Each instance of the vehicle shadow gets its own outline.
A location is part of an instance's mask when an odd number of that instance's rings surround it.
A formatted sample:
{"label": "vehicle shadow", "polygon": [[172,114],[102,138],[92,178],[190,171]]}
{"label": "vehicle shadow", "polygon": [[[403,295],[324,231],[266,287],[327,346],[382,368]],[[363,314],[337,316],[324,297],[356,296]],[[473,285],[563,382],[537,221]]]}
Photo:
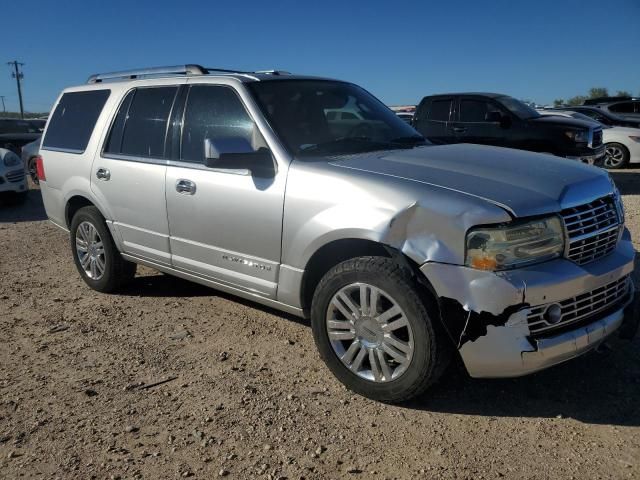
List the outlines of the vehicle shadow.
{"label": "vehicle shadow", "polygon": [[42,199],[41,193],[39,189],[31,189],[28,193],[25,203],[18,203],[17,197],[13,195],[7,194],[0,195],[0,223],[12,223],[38,221],[46,220],[47,218]]}
{"label": "vehicle shadow", "polygon": [[497,420],[502,417],[557,418],[571,418],[585,423],[627,426],[640,426],[640,410],[636,401],[640,396],[640,338],[631,342],[615,339],[610,341],[611,349],[606,347],[568,362],[528,376],[510,379],[473,379],[469,377],[460,361],[454,362],[441,381],[420,398],[404,405],[405,408],[434,412],[493,417]]}
{"label": "vehicle shadow", "polygon": [[624,169],[620,170],[608,170],[611,176],[622,195],[631,195],[640,194],[640,171],[637,169]]}
{"label": "vehicle shadow", "polygon": [[151,275],[137,276],[122,289],[118,291],[118,295],[146,297],[165,297],[188,298],[203,297],[222,298],[255,309],[304,325],[309,325],[309,322],[301,318],[295,316],[257,303],[222,291],[167,274],[158,273]]}

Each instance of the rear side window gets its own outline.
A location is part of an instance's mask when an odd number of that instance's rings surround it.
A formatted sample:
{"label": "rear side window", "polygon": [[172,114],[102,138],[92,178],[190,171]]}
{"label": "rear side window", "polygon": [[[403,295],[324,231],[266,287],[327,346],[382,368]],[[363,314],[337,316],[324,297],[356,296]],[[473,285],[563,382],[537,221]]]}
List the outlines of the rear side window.
{"label": "rear side window", "polygon": [[164,158],[164,146],[168,119],[178,87],[164,87],[140,88],[131,92],[126,96],[119,109],[111,129],[105,148],[105,153],[111,153],[131,156],[153,158]]}
{"label": "rear side window", "polygon": [[449,117],[451,108],[451,99],[445,100],[435,100],[431,102],[431,107],[427,113],[427,117],[429,120],[444,121],[449,121]]}
{"label": "rear side window", "polygon": [[97,120],[110,94],[110,90],[92,90],[80,92],[71,92],[63,94],[51,118],[43,143],[43,148],[59,150],[75,153],[83,153],[86,148]]}

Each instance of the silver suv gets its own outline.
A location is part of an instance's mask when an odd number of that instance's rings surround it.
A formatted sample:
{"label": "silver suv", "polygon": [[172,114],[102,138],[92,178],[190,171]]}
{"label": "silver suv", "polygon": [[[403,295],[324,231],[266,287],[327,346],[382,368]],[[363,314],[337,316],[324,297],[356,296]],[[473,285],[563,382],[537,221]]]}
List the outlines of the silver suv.
{"label": "silver suv", "polygon": [[364,89],[347,82],[290,75],[283,72],[230,72],[191,65],[95,75],[85,85],[63,90],[48,123],[36,165],[49,220],[70,233],[72,255],[81,277],[92,289],[112,293],[133,277],[138,263],[310,319],[315,342],[329,369],[349,388],[372,398],[395,403],[416,396],[437,380],[456,350],[473,377],[519,376],[568,360],[593,348],[620,327],[631,337],[637,320],[631,278],[634,253],[618,191],[605,171],[526,151],[462,144],[434,146]]}

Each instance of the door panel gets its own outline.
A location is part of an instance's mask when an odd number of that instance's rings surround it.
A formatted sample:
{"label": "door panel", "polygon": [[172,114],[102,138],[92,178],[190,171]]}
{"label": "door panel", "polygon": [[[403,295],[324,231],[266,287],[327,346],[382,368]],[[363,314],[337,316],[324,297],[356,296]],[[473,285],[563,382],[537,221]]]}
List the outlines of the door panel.
{"label": "door panel", "polygon": [[[141,256],[164,263],[170,263],[167,219],[165,201],[165,181],[166,165],[154,164],[99,157],[94,163],[92,175],[92,190],[110,209],[115,227],[123,241],[123,252]],[[111,177],[107,180],[96,178],[98,169],[105,169]]]}
{"label": "door panel", "polygon": [[133,89],[123,99],[106,139],[104,151],[94,159],[91,175],[91,189],[110,209],[114,228],[122,240],[121,247],[124,252],[166,264],[170,264],[169,232],[166,206],[165,183],[166,169],[165,150],[167,122],[179,88],[176,84]]}
{"label": "door panel", "polygon": [[[171,235],[170,242],[173,266],[182,269],[275,297],[278,268],[280,259],[282,212],[284,195],[282,174],[273,179],[258,179],[251,176],[178,166],[168,166],[166,176],[167,204]],[[179,193],[175,185],[181,180],[189,180],[195,184],[195,192],[191,194]]]}
{"label": "door panel", "polygon": [[503,114],[502,110],[492,103],[484,99],[460,98],[459,121],[452,125],[452,129],[458,138],[460,142],[489,145],[501,146],[505,146],[506,136],[505,129],[502,129],[499,122],[490,122],[485,119],[486,114],[490,112],[497,111]]}
{"label": "door panel", "polygon": [[455,137],[450,130],[450,126],[451,116],[454,112],[453,103],[453,98],[443,98],[440,97],[427,100],[424,105],[421,105],[417,113],[414,122],[415,128],[427,139],[436,144],[444,144],[455,142]]}
{"label": "door panel", "polygon": [[169,162],[166,175],[166,200],[169,222],[171,258],[174,267],[272,298],[276,297],[279,263],[280,265],[282,220],[286,172],[282,168],[271,178],[258,178],[240,169],[215,169],[204,166],[204,143],[241,138],[255,150],[267,146],[235,90],[228,86],[199,84],[189,86],[182,124],[178,126],[182,133],[178,149],[174,150],[175,161]]}

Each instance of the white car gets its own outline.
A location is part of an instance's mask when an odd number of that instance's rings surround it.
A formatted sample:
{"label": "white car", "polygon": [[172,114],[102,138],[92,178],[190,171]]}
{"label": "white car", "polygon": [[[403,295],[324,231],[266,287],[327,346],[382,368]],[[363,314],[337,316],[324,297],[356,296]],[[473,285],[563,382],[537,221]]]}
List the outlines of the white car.
{"label": "white car", "polygon": [[603,142],[605,145],[606,151],[605,168],[618,169],[623,168],[631,163],[640,163],[640,129],[636,128],[612,126],[607,126],[581,113],[573,111],[539,110],[542,115],[551,115],[571,117],[583,120],[587,120],[601,125],[603,129]]}
{"label": "white car", "polygon": [[24,165],[20,157],[11,150],[0,148],[0,193],[4,193],[8,192],[16,195],[18,200],[22,201],[26,199],[27,189],[27,185]]}

